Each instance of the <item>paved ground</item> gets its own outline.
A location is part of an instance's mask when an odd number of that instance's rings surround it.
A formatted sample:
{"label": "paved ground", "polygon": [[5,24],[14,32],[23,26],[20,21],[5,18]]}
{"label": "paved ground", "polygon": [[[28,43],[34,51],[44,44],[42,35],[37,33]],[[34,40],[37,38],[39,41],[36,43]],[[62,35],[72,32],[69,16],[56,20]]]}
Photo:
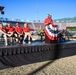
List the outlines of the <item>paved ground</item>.
{"label": "paved ground", "polygon": [[21,66],[19,67],[10,68],[8,69],[0,70],[0,75],[76,75],[76,56],[72,56],[63,58],[53,61],[48,61],[35,63]]}

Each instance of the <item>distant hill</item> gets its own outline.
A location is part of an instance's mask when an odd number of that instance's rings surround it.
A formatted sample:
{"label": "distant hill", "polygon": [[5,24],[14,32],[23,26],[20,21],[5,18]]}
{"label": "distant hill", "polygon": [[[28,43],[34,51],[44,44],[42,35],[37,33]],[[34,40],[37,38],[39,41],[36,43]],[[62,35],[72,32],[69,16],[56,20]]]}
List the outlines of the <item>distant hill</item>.
{"label": "distant hill", "polygon": [[72,17],[74,18],[64,18],[52,20],[55,22],[76,22],[76,17]]}

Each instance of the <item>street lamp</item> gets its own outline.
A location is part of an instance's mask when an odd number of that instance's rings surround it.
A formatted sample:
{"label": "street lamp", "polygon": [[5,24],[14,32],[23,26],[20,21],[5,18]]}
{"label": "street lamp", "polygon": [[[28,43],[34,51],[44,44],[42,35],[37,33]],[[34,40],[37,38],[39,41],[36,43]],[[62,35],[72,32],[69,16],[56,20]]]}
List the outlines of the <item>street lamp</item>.
{"label": "street lamp", "polygon": [[5,8],[3,6],[0,6],[0,11],[1,11]]}
{"label": "street lamp", "polygon": [[2,22],[3,24],[3,20],[4,10],[3,12],[4,6],[0,6],[0,11],[2,15]]}

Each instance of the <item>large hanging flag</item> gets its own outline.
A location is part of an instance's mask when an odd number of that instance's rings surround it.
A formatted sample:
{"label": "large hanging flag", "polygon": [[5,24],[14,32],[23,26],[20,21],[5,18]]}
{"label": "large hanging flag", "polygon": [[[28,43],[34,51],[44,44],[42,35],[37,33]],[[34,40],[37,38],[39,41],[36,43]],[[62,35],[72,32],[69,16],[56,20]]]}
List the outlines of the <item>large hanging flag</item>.
{"label": "large hanging flag", "polygon": [[47,26],[45,26],[45,33],[48,37],[50,40],[58,40],[58,26],[53,24],[54,25],[51,24]]}

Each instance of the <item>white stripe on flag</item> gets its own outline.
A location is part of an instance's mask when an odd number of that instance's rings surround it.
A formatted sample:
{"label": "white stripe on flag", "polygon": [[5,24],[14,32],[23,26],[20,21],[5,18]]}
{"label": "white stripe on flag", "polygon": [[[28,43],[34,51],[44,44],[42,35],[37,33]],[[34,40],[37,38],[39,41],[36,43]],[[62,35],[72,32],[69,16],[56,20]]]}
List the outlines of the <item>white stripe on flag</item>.
{"label": "white stripe on flag", "polygon": [[56,34],[54,34],[49,31],[47,26],[45,27],[50,36],[55,37],[59,36]]}
{"label": "white stripe on flag", "polygon": [[49,26],[52,30],[57,31],[59,29],[57,27],[53,27],[51,23]]}

